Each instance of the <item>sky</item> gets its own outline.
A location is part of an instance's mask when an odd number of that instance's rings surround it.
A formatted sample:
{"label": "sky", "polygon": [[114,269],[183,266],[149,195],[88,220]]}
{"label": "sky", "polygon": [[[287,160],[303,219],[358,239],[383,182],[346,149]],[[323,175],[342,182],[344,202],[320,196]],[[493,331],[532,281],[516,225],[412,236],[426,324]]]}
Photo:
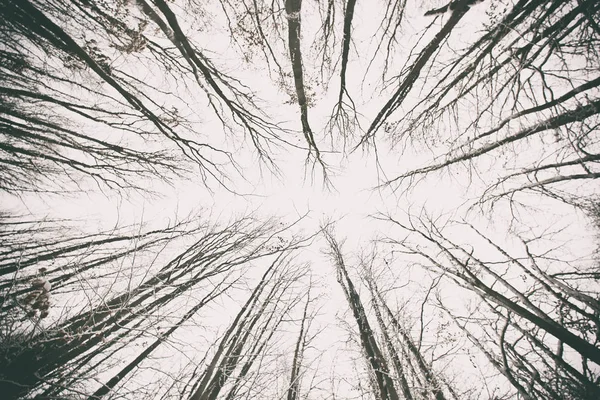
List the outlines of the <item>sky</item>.
{"label": "sky", "polygon": [[[166,99],[190,115],[195,129],[207,140],[231,149],[242,167],[243,178],[233,178],[236,194],[212,182],[209,189],[191,173],[187,180],[177,180],[171,186],[151,181],[152,189],[158,194],[136,193],[122,194],[107,190],[62,196],[2,196],[3,207],[56,217],[79,220],[84,231],[108,230],[115,226],[142,223],[150,228],[164,226],[197,211],[214,221],[226,221],[250,212],[266,216],[279,216],[289,222],[309,212],[298,229],[311,234],[327,221],[336,221],[336,232],[347,241],[344,247],[349,254],[368,248],[372,239],[393,234],[394,229],[371,216],[386,212],[404,219],[409,212],[418,214],[425,208],[429,214],[448,219],[468,215],[470,220],[485,227],[502,242],[510,242],[511,225],[506,212],[481,213],[476,210],[467,211],[485,187],[484,182],[461,174],[460,168],[425,180],[412,189],[377,188],[383,177],[392,177],[423,164],[424,147],[400,151],[383,138],[378,138],[377,155],[373,148],[360,148],[348,153],[325,153],[325,160],[330,166],[331,187],[324,187],[318,165],[313,173],[305,168],[306,149],[283,149],[274,154],[279,175],[257,168],[256,156],[247,139],[243,144],[238,137],[223,137],[218,119],[207,110],[206,99],[192,90],[182,88],[180,94],[187,104],[180,104],[177,99]],[[215,4],[197,6],[214,16],[206,26],[197,23],[191,15],[180,14],[185,27],[195,41],[215,63],[251,86],[264,101],[265,109],[286,128],[296,130],[285,139],[300,146],[304,145],[300,126],[298,105],[287,103],[286,93],[271,82],[259,54],[255,56],[256,62],[250,65],[239,62],[239,49],[220,26],[224,21]],[[363,48],[374,49],[373,36],[381,10],[370,3],[359,1],[353,24],[355,28],[348,74],[350,95],[357,102],[362,127],[366,128],[392,91],[392,87],[384,88],[381,79],[382,59],[377,59],[371,64]],[[350,320],[343,297],[332,273],[333,267],[324,253],[324,241],[318,240],[303,256],[310,261],[315,275],[321,277],[320,289],[327,300],[322,304],[320,322],[329,328],[320,346],[323,350],[335,342],[334,351],[325,354],[323,363],[334,365],[337,359],[354,357],[340,338],[346,332],[339,320]],[[304,0],[303,51],[305,56],[306,82],[315,86],[316,95],[310,110],[310,119],[323,151],[329,151],[325,127],[337,94],[337,74],[331,78],[329,91],[317,85],[318,65],[311,42],[319,26],[312,26],[310,16],[316,13],[315,2]],[[584,216],[573,212],[569,207],[533,197],[524,199],[539,208],[539,213],[524,214],[519,222],[524,226],[529,218],[541,227],[550,214],[555,227],[564,226],[563,237],[570,237],[569,253],[590,252],[594,245]],[[388,78],[392,82],[422,30],[433,20],[422,16],[425,10],[441,5],[442,1],[408,2],[402,35],[390,64]],[[486,10],[485,2],[473,8],[452,38],[452,45],[459,46],[482,28]],[[148,66],[116,57],[112,62],[141,75],[144,80],[155,82],[156,88],[172,87],[173,82]],[[423,287],[428,275],[414,269],[408,276],[392,276],[399,281]],[[455,234],[460,243],[472,243],[476,238],[458,229]],[[484,172],[494,176],[499,160],[484,160],[489,167]],[[412,92],[404,108],[409,109],[422,93]],[[135,1],[124,2],[135,16]],[[435,27],[441,27],[446,17],[434,21]],[[411,299],[407,289],[399,298]],[[220,35],[203,33],[221,30]],[[172,5],[176,10],[180,4],[176,1]],[[450,290],[446,295],[451,299],[453,294]]]}

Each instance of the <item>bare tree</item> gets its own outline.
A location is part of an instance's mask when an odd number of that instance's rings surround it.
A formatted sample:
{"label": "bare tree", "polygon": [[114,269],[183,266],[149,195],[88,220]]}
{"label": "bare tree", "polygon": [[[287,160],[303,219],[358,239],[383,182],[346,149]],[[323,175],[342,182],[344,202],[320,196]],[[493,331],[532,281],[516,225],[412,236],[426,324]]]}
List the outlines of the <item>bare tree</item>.
{"label": "bare tree", "polygon": [[[48,16],[63,12],[66,8],[75,15],[78,10],[60,2],[41,5],[29,2],[8,1],[2,9],[0,17],[4,47],[2,53],[3,61],[1,71],[4,83],[0,91],[2,134],[1,162],[4,166],[0,187],[5,191],[54,190],[66,189],[82,176],[90,177],[100,184],[117,189],[133,188],[142,189],[137,182],[142,178],[158,177],[169,180],[169,175],[178,170],[175,153],[167,151],[146,151],[139,147],[139,143],[154,141],[140,123],[137,111],[143,114],[168,136],[169,126],[143,104],[131,89],[112,75],[107,58],[98,48],[94,39],[81,44]],[[93,128],[114,131],[118,137],[132,137],[127,145],[91,132]],[[114,97],[110,91],[97,90],[95,85],[98,78],[124,96],[125,103]],[[85,93],[91,101],[85,101],[70,93],[78,91]],[[90,77],[88,81],[77,79],[77,74]],[[83,13],[82,25],[91,15]],[[43,54],[53,61],[44,63]],[[123,112],[124,105],[129,103],[129,109]],[[84,120],[87,126],[74,122]]]}
{"label": "bare tree", "polygon": [[221,339],[215,353],[207,364],[205,371],[197,377],[197,382],[189,399],[217,399],[230,380],[234,380],[226,398],[233,398],[242,389],[243,384],[257,359],[263,355],[262,351],[267,345],[269,340],[280,326],[287,311],[294,307],[300,299],[296,297],[290,302],[285,293],[290,290],[292,283],[306,274],[306,270],[290,263],[285,257],[278,257],[269,267],[254,290],[233,321]]}
{"label": "bare tree", "polygon": [[[2,142],[0,161],[4,166],[0,186],[4,191],[19,192],[33,190],[65,190],[77,183],[80,176],[90,177],[104,187],[145,189],[139,184],[142,179],[159,178],[168,181],[189,171],[195,165],[205,183],[216,182],[228,186],[228,173],[239,171],[232,154],[218,145],[221,140],[213,135],[204,139],[197,133],[198,125],[187,116],[197,112],[189,102],[193,83],[201,92],[227,132],[243,139],[236,132],[247,134],[261,159],[274,168],[270,147],[285,144],[281,128],[256,106],[254,93],[236,78],[228,75],[215,65],[187,35],[180,19],[166,2],[141,0],[134,2],[119,1],[113,4],[93,1],[61,0],[46,2],[10,0],[0,14],[1,32],[4,45],[0,55],[3,61],[0,71],[4,84],[0,91]],[[164,73],[168,84],[160,87],[129,71],[126,64],[120,69],[119,58],[141,63]],[[154,26],[176,47],[176,53],[147,33]],[[118,140],[107,140],[97,130],[109,130]],[[52,176],[66,178],[65,182],[47,179]],[[131,17],[140,10],[143,17]]]}
{"label": "bare tree", "polygon": [[445,279],[474,294],[480,299],[481,305],[465,315],[465,311],[454,310],[440,300],[437,305],[446,312],[469,339],[524,398],[588,398],[597,396],[599,388],[595,370],[589,363],[600,364],[597,336],[599,307],[595,282],[590,280],[585,263],[563,259],[560,255],[560,243],[548,248],[542,245],[549,237],[520,238],[521,248],[508,250],[471,224],[462,221],[458,225],[473,234],[470,245],[462,245],[450,239],[444,231],[450,230],[450,224],[442,226],[430,219],[411,217],[408,222],[402,222],[388,216],[384,218],[398,228],[405,239],[399,240],[389,237],[385,242],[399,247],[399,251],[411,257],[416,257],[417,262]]}
{"label": "bare tree", "polygon": [[[310,344],[317,334],[313,334],[309,335],[311,329],[311,325],[314,315],[309,308],[314,299],[311,295],[311,290],[313,289],[312,278],[309,283],[308,290],[306,296],[306,300],[301,316],[299,333],[294,348],[289,385],[287,393],[287,400],[295,400],[299,399],[302,393],[302,384],[303,376],[305,372],[305,368],[304,364],[306,347]],[[311,388],[307,388],[306,394],[310,393]]]}
{"label": "bare tree", "polygon": [[[443,380],[439,379],[440,373],[433,370],[420,350],[422,343],[416,343],[408,329],[391,309],[377,285],[376,281],[370,266],[367,270],[366,282],[370,292],[376,316],[395,369],[402,385],[404,397],[410,399],[422,397],[427,398],[431,397],[437,400],[446,400],[442,385]],[[396,336],[401,350],[398,350],[392,335]],[[435,285],[435,281],[430,288],[430,292]],[[453,388],[448,385],[448,389],[452,392]],[[409,386],[409,379],[414,382]],[[415,397],[413,391],[418,393]],[[388,324],[392,326],[388,330]],[[412,389],[417,386],[418,390]]]}
{"label": "bare tree", "polygon": [[[146,337],[160,328],[153,323],[166,310],[181,304],[182,297],[192,291],[204,294],[197,303],[188,310],[174,326],[179,326],[198,311],[191,311],[196,307],[201,308],[230,288],[249,263],[270,257],[280,257],[308,243],[305,238],[287,235],[288,225],[282,226],[273,221],[259,222],[247,217],[238,220],[223,228],[202,225],[195,233],[189,232],[185,235],[197,240],[158,270],[149,268],[138,285],[120,289],[122,293],[116,294],[116,289],[109,289],[101,298],[99,302],[69,318],[23,336],[13,331],[14,340],[10,337],[5,340],[2,386],[4,393],[10,393],[14,396],[28,393],[40,393],[44,396],[56,396],[81,384],[89,375],[94,376],[103,364],[112,360],[110,354],[137,340]],[[98,390],[97,395],[105,394],[107,390],[117,384],[140,360],[123,369],[123,375],[119,375]],[[156,334],[157,346],[171,334],[173,325],[168,325],[163,332]],[[116,277],[126,272],[119,270]]]}
{"label": "bare tree", "polygon": [[[599,175],[595,168],[598,161],[596,135],[600,105],[597,98],[599,60],[597,51],[600,32],[596,20],[600,10],[597,3],[588,1],[542,2],[525,0],[518,1],[502,10],[502,2],[486,2],[476,7],[487,7],[487,21],[481,34],[455,50],[450,34],[460,28],[456,24],[464,14],[466,8],[458,6],[471,2],[455,2],[427,14],[435,15],[449,8],[444,26],[419,54],[411,66],[404,69],[396,92],[375,119],[364,140],[383,127],[399,148],[411,144],[416,148],[430,147],[436,156],[424,161],[422,167],[413,168],[383,183],[396,187],[437,171],[466,171],[470,174],[479,174],[489,187],[482,197],[484,201],[511,200],[520,192],[533,192],[571,203],[581,203],[577,197],[592,195],[576,183],[597,179]],[[422,92],[415,104],[406,104],[406,112],[391,120],[392,114],[399,109],[411,90]],[[425,68],[429,74],[417,80]]]}
{"label": "bare tree", "polygon": [[331,232],[325,230],[325,234],[329,247],[329,254],[335,266],[339,282],[343,290],[353,314],[356,323],[359,331],[361,347],[364,353],[365,360],[368,362],[372,376],[374,380],[378,398],[385,399],[399,399],[399,396],[395,388],[395,384],[391,377],[387,359],[384,356],[376,340],[374,332],[369,323],[365,309],[352,281],[349,276],[345,264],[340,245]]}
{"label": "bare tree", "polygon": [[460,0],[452,3],[456,3],[451,13],[450,17],[436,35],[418,55],[412,65],[408,67],[399,75],[404,76],[395,92],[378,114],[362,139],[363,144],[382,126],[392,113],[398,109],[414,85],[426,65],[438,50],[440,46],[463,17],[469,9],[468,4],[472,2],[471,0]]}

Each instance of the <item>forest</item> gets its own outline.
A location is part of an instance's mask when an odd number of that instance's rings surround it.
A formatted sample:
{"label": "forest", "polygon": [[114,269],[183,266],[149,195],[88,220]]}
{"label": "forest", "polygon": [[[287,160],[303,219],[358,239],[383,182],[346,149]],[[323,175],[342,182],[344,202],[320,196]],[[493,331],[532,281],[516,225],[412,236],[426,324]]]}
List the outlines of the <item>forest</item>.
{"label": "forest", "polygon": [[272,400],[600,400],[600,184],[600,12],[600,2],[591,0],[0,0],[0,399]]}

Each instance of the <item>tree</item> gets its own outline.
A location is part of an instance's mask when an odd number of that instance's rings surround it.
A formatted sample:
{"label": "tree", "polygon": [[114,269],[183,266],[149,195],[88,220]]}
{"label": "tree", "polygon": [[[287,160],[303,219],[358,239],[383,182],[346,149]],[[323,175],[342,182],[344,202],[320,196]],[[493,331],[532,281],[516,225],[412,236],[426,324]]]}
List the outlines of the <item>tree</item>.
{"label": "tree", "polygon": [[[66,7],[73,13],[77,11],[65,3],[47,3],[43,6],[29,2],[7,1],[1,10],[2,42],[7,44],[0,57],[5,60],[0,71],[4,83],[0,91],[2,134],[2,150],[0,160],[5,167],[0,181],[2,190],[10,192],[65,190],[82,176],[90,177],[99,183],[115,188],[139,188],[139,179],[155,176],[168,180],[168,173],[177,171],[173,152],[141,150],[140,143],[150,143],[152,139],[136,119],[135,97],[107,73],[108,57],[101,52],[93,39],[80,44],[47,15],[61,13]],[[123,111],[123,103],[108,91],[96,88],[98,77],[130,98],[132,109]],[[119,140],[107,140],[92,131],[98,129],[111,131],[119,138],[133,136],[137,141],[122,145]],[[83,14],[80,22],[85,25],[92,16]],[[157,125],[163,124],[156,115],[151,114]],[[70,93],[83,91],[80,99]],[[45,62],[42,55],[47,55],[51,62]]]}
{"label": "tree", "polygon": [[[456,5],[441,29],[429,43],[419,51],[413,63],[401,71],[396,91],[372,123],[362,141],[369,139],[382,127],[401,149],[411,144],[416,148],[429,147],[435,156],[424,162],[422,167],[411,169],[387,180],[384,184],[396,187],[437,171],[467,171],[486,180],[487,188],[481,200],[495,202],[501,199],[513,200],[519,192],[535,192],[571,203],[582,204],[591,193],[578,187],[577,182],[596,179],[598,175],[594,168],[598,160],[595,133],[600,105],[596,96],[599,81],[597,48],[600,32],[597,22],[598,4],[590,1],[546,2],[523,0],[501,9],[502,2],[491,2],[487,12],[489,19],[482,34],[455,51],[450,37],[469,8],[458,7],[471,2],[451,2]],[[407,97],[413,89],[424,92],[417,102],[407,103]],[[407,110],[393,121],[392,116],[404,104]],[[420,76],[426,68],[428,75]]]}
{"label": "tree", "polygon": [[[244,269],[254,262],[276,256],[276,266],[283,255],[288,255],[308,242],[306,238],[292,236],[284,240],[288,228],[272,221],[260,222],[246,216],[222,228],[202,225],[194,231],[183,231],[185,236],[194,238],[194,242],[159,269],[147,268],[138,284],[124,286],[120,294],[112,287],[88,308],[45,329],[37,329],[30,333],[18,326],[4,340],[2,390],[11,397],[28,393],[52,397],[80,386],[89,374],[94,376],[105,363],[111,360],[106,355],[118,351],[129,343],[150,337],[156,332],[157,346],[170,336],[177,327],[190,318],[199,310],[235,285]],[[164,331],[154,321],[164,321],[160,316],[170,308],[173,312],[182,306],[181,299],[192,291],[203,294],[198,302],[186,309],[178,323],[169,326],[168,321],[162,322]],[[117,383],[142,359],[125,367],[122,372],[97,391],[97,395],[101,396]],[[116,273],[117,277],[124,274],[122,267]],[[136,281],[135,277],[129,277],[131,283]]]}
{"label": "tree", "polygon": [[337,270],[338,282],[340,283],[352,312],[359,331],[361,345],[364,352],[365,359],[369,364],[371,373],[374,377],[375,385],[374,390],[377,390],[377,397],[384,399],[399,399],[395,386],[390,374],[390,369],[387,361],[384,357],[376,340],[372,329],[368,321],[366,312],[359,295],[356,291],[353,283],[349,276],[345,265],[340,246],[335,239],[332,233],[325,231],[326,238],[330,247],[330,254]]}
{"label": "tree", "polygon": [[[430,397],[428,391],[435,400],[443,400],[447,398],[444,393],[439,373],[433,370],[426,360],[420,349],[421,343],[417,344],[411,336],[410,332],[392,311],[378,287],[371,270],[369,270],[369,275],[365,278],[373,303],[373,307],[387,347],[392,359],[395,370],[402,383],[404,398],[409,399],[415,398],[412,393],[416,391],[409,386],[407,375],[415,381],[411,387],[420,387],[420,394],[425,398]],[[397,350],[392,337],[392,332],[397,336],[401,347],[401,351]],[[448,384],[448,389],[456,396],[452,387]],[[392,327],[391,332],[387,327],[389,323]],[[407,364],[409,368],[404,368],[403,363]],[[431,290],[435,286],[432,284]],[[409,370],[412,374],[407,373]]]}
{"label": "tree", "polygon": [[[329,248],[328,253],[335,265],[338,279],[353,315],[357,327],[364,360],[368,365],[373,386],[373,397],[385,399],[429,399],[442,400],[450,398],[461,398],[454,387],[448,383],[441,372],[433,369],[431,363],[427,361],[421,348],[422,343],[413,339],[410,330],[406,328],[397,313],[393,312],[378,286],[374,271],[380,261],[375,252],[361,257],[359,263],[362,273],[361,280],[368,290],[371,305],[375,318],[376,324],[370,324],[364,298],[360,294],[349,274],[342,253],[342,248],[329,228],[325,233]],[[433,281],[423,301],[427,301],[429,294],[440,281]],[[432,351],[442,343],[435,343],[431,347]],[[419,317],[423,326],[423,311]],[[392,295],[395,290],[389,290]],[[447,397],[446,391],[451,397]]]}
{"label": "tree", "polygon": [[[82,175],[114,189],[145,189],[139,185],[141,179],[158,178],[168,181],[188,172],[195,164],[204,183],[228,184],[227,174],[236,171],[237,166],[230,152],[215,145],[222,138],[212,137],[200,139],[197,128],[185,114],[195,112],[177,82],[195,82],[226,130],[233,134],[240,128],[249,137],[260,158],[273,166],[269,149],[271,145],[284,144],[277,125],[255,106],[254,97],[240,82],[219,70],[183,32],[181,22],[165,1],[157,1],[150,4],[143,0],[135,3],[142,13],[142,18],[136,16],[131,4],[121,1],[114,3],[59,0],[48,2],[10,0],[2,8],[0,17],[2,41],[8,45],[1,50],[2,67],[0,71],[4,84],[0,91],[2,142],[0,161],[4,165],[0,188],[9,192],[66,190]],[[159,70],[168,78],[164,88],[144,81],[142,74],[129,73],[127,65],[114,62],[120,58],[148,65],[146,71]],[[176,54],[147,33],[154,24],[175,47]],[[118,139],[105,139],[97,130],[109,131]],[[182,163],[182,157],[193,163]],[[62,177],[57,181],[49,178]]]}
{"label": "tree", "polygon": [[[0,393],[11,398],[99,398],[234,400],[243,398],[332,399],[583,399],[599,397],[598,253],[575,241],[575,226],[561,227],[545,206],[558,206],[598,225],[598,162],[600,3],[590,0],[442,0],[434,2],[332,0],[312,2],[297,0],[4,0],[0,14],[0,197],[20,201],[14,211],[0,208],[0,366]],[[303,164],[305,175],[321,168],[326,189],[333,186],[337,167],[352,186],[377,184],[380,196],[350,211],[364,215],[377,208],[391,211],[377,217],[369,242],[370,223],[351,226],[339,240],[331,223],[310,235],[302,231],[313,222],[303,216],[280,221],[257,213],[233,219],[239,199],[245,208],[266,207],[262,196],[279,190],[268,178],[279,177],[282,189]],[[162,225],[158,219],[96,231],[85,215],[39,216],[39,203],[85,201],[105,193],[137,208],[137,199],[156,205],[163,194],[162,211],[178,206],[185,179],[191,188],[209,192],[192,201],[212,200],[217,221],[197,216]],[[376,166],[368,184],[361,174],[349,176],[358,158]],[[330,272],[308,247],[321,245],[324,238]],[[443,187],[455,183],[466,189],[451,200]],[[297,197],[290,204],[276,204],[294,213]],[[422,210],[399,218],[397,210]],[[334,201],[346,202],[347,186]],[[351,252],[347,243],[360,236]]]}
{"label": "tree", "polygon": [[275,332],[280,328],[286,313],[298,303],[301,298],[288,299],[285,293],[289,290],[296,280],[306,274],[306,270],[295,265],[279,256],[269,267],[221,339],[215,353],[207,362],[207,366],[204,372],[196,377],[197,381],[193,388],[190,400],[212,400],[217,399],[230,379],[234,381],[225,398],[234,398],[243,388],[245,380],[248,379],[254,363],[263,355],[263,351]]}
{"label": "tree", "polygon": [[[560,246],[555,244],[549,247],[544,243],[553,243],[547,234],[531,238],[519,237],[521,248],[506,249],[473,225],[463,221],[441,225],[432,219],[412,217],[405,223],[387,215],[386,220],[397,227],[405,239],[397,240],[392,237],[383,240],[387,243],[399,247],[401,252],[415,258],[415,262],[432,271],[455,285],[476,295],[481,305],[468,312],[456,310],[438,299],[438,307],[444,310],[475,346],[484,354],[487,359],[511,384],[522,397],[551,399],[566,398],[580,399],[597,397],[599,390],[596,370],[588,364],[600,364],[597,334],[599,303],[592,293],[596,292],[595,282],[589,279],[594,270],[581,261],[568,261],[561,257]],[[461,244],[448,238],[453,225],[469,229],[474,235],[470,237],[469,244]],[[490,321],[483,326],[480,321]]]}

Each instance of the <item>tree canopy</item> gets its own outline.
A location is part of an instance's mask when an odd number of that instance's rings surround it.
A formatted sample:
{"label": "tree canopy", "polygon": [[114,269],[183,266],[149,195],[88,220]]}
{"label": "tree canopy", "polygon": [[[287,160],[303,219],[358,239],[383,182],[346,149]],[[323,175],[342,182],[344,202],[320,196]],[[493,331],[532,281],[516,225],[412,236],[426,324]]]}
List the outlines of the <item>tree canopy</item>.
{"label": "tree canopy", "polygon": [[8,399],[246,399],[250,398],[411,400],[426,399],[600,399],[600,201],[596,179],[600,178],[600,2],[591,0],[373,0],[1,0],[0,11],[0,393]]}

